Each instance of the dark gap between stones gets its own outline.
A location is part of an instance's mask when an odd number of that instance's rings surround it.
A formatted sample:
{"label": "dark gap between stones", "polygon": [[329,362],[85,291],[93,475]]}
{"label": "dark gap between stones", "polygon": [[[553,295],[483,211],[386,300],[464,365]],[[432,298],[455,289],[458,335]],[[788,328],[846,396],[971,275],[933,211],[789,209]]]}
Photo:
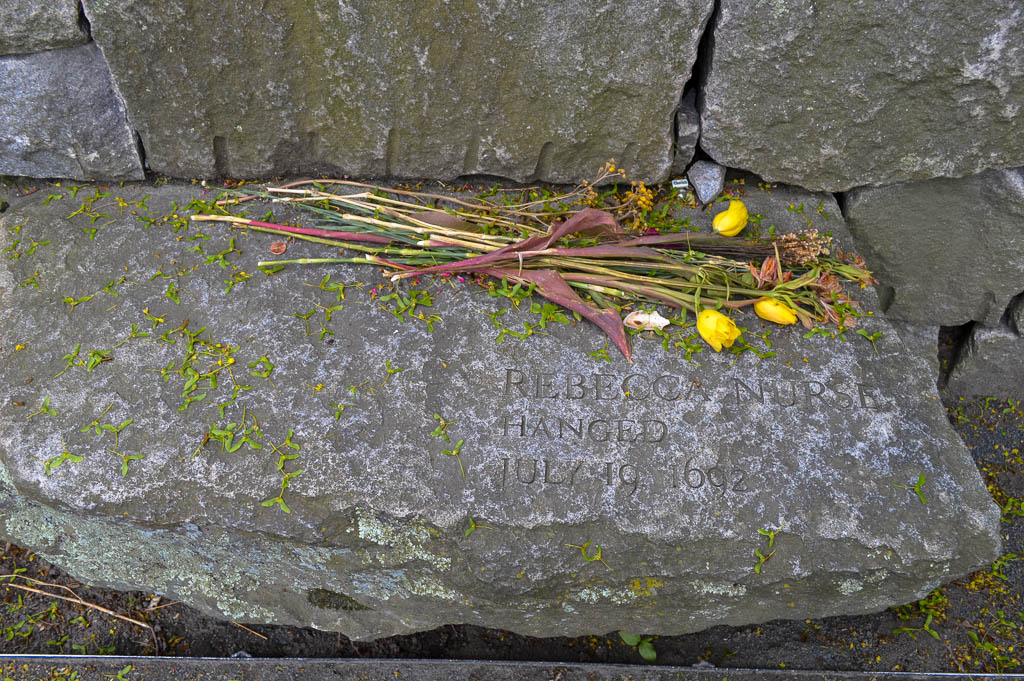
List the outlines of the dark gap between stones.
{"label": "dark gap between stones", "polygon": [[149,169],[147,161],[147,155],[143,139],[139,131],[134,129],[135,142],[140,161],[143,171],[148,173]]}
{"label": "dark gap between stones", "polygon": [[1024,292],[1022,292],[1011,298],[1003,312],[1000,321],[1000,325],[1009,328],[1019,335],[1024,334],[1024,329],[1017,329],[1013,319],[1013,315],[1016,308],[1021,304],[1024,299]]}
{"label": "dark gap between stones", "polygon": [[970,322],[957,326],[943,326],[939,327],[938,342],[939,376],[938,385],[940,389],[946,387],[951,370],[955,365],[969,337],[975,322]]}
{"label": "dark gap between stones", "polygon": [[844,221],[848,220],[847,205],[847,192],[834,192],[833,196],[837,203],[840,209],[841,215]]}
{"label": "dark gap between stones", "polygon": [[[714,48],[714,33],[717,23],[720,10],[720,0],[715,0],[713,9],[698,43],[697,54],[690,78],[685,87],[680,100],[692,89],[696,91],[696,107],[699,119],[703,106],[703,91],[711,65]],[[702,147],[700,134],[699,134],[692,163],[701,160],[707,160],[714,161]]]}
{"label": "dark gap between stones", "polygon": [[83,2],[78,2],[78,27],[92,40],[91,25],[86,14]]}
{"label": "dark gap between stones", "polygon": [[227,141],[225,136],[215,136],[213,140],[214,173],[218,177],[227,177]]}

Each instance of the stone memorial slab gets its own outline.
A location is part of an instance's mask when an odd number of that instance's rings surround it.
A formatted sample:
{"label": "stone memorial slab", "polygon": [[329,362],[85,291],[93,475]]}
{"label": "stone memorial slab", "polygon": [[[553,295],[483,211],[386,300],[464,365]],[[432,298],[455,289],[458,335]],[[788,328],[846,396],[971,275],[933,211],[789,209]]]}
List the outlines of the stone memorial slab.
{"label": "stone memorial slab", "polygon": [[[257,269],[273,238],[186,220],[214,195],[189,186],[86,188],[43,204],[39,195],[14,200],[0,223],[0,533],[93,584],[157,591],[237,621],[311,625],[366,639],[460,621],[549,637],[616,630],[682,633],[717,625],[871,612],[915,599],[999,555],[999,514],[936,397],[934,368],[911,352],[879,313],[870,289],[858,292],[868,314],[860,322],[875,342],[847,330],[844,340],[766,325],[748,312],[735,317],[757,352],[713,354],[690,326],[673,326],[667,339],[635,335],[632,364],[616,353],[595,326],[549,320],[544,329],[530,302],[490,296],[477,284],[425,279],[401,285],[399,301],[372,266],[289,267],[270,273]],[[751,212],[767,223],[806,219],[785,208],[800,192],[747,187]],[[848,243],[834,202],[805,217]],[[323,256],[323,249],[304,242],[288,245],[288,257]],[[709,232],[711,213],[693,211],[692,223]]]}
{"label": "stone memorial slab", "polygon": [[664,180],[673,159],[673,118],[686,80],[696,58],[698,42],[713,8],[712,0],[629,2],[599,7],[580,0],[555,4],[538,0],[516,3],[481,0],[452,11],[434,5],[371,0],[310,6],[304,0],[275,0],[243,11],[213,2],[194,12],[190,1],[168,0],[121,3],[87,0],[83,6],[145,145],[151,169],[174,177],[247,177],[320,172],[338,175],[451,179],[463,175],[492,174],[520,181],[574,182],[593,177],[611,157],[636,180]]}

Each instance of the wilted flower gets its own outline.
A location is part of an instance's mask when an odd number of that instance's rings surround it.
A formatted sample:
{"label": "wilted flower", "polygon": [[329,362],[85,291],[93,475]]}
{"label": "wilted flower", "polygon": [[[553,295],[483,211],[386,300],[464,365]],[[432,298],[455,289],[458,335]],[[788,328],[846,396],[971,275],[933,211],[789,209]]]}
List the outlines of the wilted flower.
{"label": "wilted flower", "polygon": [[726,316],[714,310],[705,309],[697,317],[697,329],[702,338],[717,352],[724,347],[731,347],[741,333],[733,321]]}
{"label": "wilted flower", "polygon": [[631,328],[645,330],[663,330],[666,326],[670,324],[669,320],[660,315],[657,311],[649,312],[641,310],[636,310],[627,315],[623,321],[624,325]]}
{"label": "wilted flower", "polygon": [[713,231],[723,236],[732,237],[740,233],[745,227],[748,221],[749,216],[747,208],[742,201],[733,199],[729,203],[729,207],[723,212],[716,215],[713,219]]}
{"label": "wilted flower", "polygon": [[758,301],[754,305],[754,309],[756,314],[763,319],[782,325],[794,324],[797,320],[797,316],[791,308],[784,304],[774,300],[767,299]]}

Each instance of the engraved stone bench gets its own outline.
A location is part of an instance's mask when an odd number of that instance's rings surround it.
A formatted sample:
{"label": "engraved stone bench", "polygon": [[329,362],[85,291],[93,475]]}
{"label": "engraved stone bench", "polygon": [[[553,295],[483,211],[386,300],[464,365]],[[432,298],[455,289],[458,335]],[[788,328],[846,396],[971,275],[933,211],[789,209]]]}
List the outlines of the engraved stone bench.
{"label": "engraved stone bench", "polygon": [[[860,329],[884,334],[873,344],[851,330],[841,339],[763,325],[750,312],[736,317],[761,354],[713,354],[690,329],[675,327],[669,340],[636,335],[631,365],[589,323],[553,324],[523,340],[501,333],[537,316],[475,285],[423,280],[411,286],[433,299],[410,315],[395,313],[374,267],[290,267],[269,275],[256,268],[272,239],[185,220],[198,187],[113,187],[75,215],[96,190],[45,187],[0,215],[0,277],[0,533],[92,584],[157,591],[236,621],[309,625],[366,638],[466,622],[542,636],[625,630],[673,634],[724,624],[869,612],[911,601],[997,557],[999,514],[937,399],[933,364],[910,350],[880,315],[862,317]],[[784,230],[805,222],[784,208],[789,201],[822,204],[832,220],[817,225],[847,239],[832,197],[778,188],[770,194],[748,188],[748,207]],[[303,242],[289,246],[289,258],[324,252]],[[871,289],[856,292],[868,312],[878,309]],[[692,222],[707,230],[711,215],[695,212]]]}

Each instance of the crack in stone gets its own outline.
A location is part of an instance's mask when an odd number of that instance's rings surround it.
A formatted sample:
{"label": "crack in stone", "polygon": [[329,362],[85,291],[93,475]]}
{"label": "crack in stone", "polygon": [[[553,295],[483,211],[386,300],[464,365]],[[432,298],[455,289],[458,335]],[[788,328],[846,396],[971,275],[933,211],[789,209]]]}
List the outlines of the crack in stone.
{"label": "crack in stone", "polygon": [[[703,123],[700,114],[703,109],[703,92],[711,65],[714,49],[714,33],[719,16],[721,0],[715,0],[712,11],[709,15],[698,43],[697,52],[690,78],[685,85],[679,99],[680,105],[688,92],[693,89],[696,94],[696,108],[700,125],[695,151],[711,158],[704,150],[701,145],[701,137],[703,129]],[[676,144],[678,144],[678,136],[676,136]],[[675,112],[672,119],[675,121]]]}

